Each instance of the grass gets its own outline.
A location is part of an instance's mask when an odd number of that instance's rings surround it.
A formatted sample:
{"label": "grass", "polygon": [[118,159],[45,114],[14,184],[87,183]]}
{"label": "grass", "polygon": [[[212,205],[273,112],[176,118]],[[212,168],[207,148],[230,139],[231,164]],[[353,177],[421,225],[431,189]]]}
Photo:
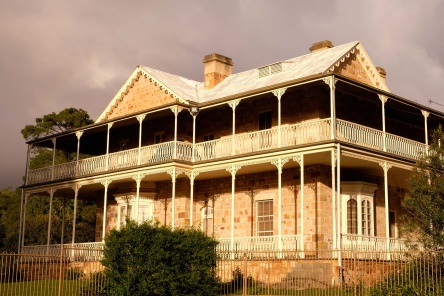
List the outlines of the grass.
{"label": "grass", "polygon": [[[59,280],[39,280],[35,281],[25,281],[9,283],[0,283],[0,296],[28,296],[35,295],[56,296],[60,294],[58,294],[59,288]],[[61,284],[62,290],[61,295],[67,296],[71,296],[78,295],[78,287],[80,283],[79,281],[71,280],[63,280]]]}

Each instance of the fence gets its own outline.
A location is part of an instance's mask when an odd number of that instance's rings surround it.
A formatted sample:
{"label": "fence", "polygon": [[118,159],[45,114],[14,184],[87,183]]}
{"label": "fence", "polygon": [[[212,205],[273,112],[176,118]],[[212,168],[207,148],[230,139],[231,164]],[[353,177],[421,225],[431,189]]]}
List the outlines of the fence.
{"label": "fence", "polygon": [[[74,260],[63,255],[9,254],[4,253],[0,255],[0,296],[20,295],[53,296],[57,295],[72,296],[76,295],[87,296],[97,295],[104,289],[106,282],[103,272],[103,267],[100,262],[101,257],[92,258],[90,254],[86,261],[85,258]],[[63,248],[63,253],[68,254],[76,252],[82,252],[82,249]],[[97,250],[96,254],[102,256],[102,250]],[[91,254],[90,248],[84,250]]]}
{"label": "fence", "polygon": [[[444,254],[437,252],[380,252],[334,251],[258,251],[250,252],[218,252],[216,272],[221,282],[220,295],[444,295]],[[105,285],[106,280],[102,273],[103,268],[99,260],[81,261],[67,260],[65,256],[57,255],[48,256],[34,255],[0,254],[0,295],[98,295]]]}

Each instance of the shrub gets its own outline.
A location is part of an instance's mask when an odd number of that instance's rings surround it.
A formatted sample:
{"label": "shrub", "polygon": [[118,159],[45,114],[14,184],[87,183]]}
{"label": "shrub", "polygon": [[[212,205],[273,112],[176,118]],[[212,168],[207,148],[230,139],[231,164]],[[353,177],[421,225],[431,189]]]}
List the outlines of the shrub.
{"label": "shrub", "polygon": [[109,287],[107,284],[106,275],[102,272],[94,272],[96,273],[91,273],[81,285],[80,285],[78,293],[79,296],[105,296],[110,295],[109,291]]}
{"label": "shrub", "polygon": [[389,275],[381,282],[375,285],[369,289],[369,295],[440,295],[444,295],[444,288],[441,284],[442,279],[441,277],[444,272],[443,254],[439,253],[427,252],[411,259],[405,266]]}
{"label": "shrub", "polygon": [[146,295],[150,296],[163,295],[204,295],[208,296],[217,295],[219,284],[215,276],[216,257],[215,250],[217,243],[214,239],[206,236],[202,232],[195,229],[180,229],[172,230],[168,227],[152,223],[144,223],[139,225],[129,220],[126,225],[119,230],[112,230],[106,241],[104,252],[104,258],[102,262],[105,267],[105,272],[109,285],[111,295]]}
{"label": "shrub", "polygon": [[85,276],[84,272],[79,268],[77,267],[73,267],[66,269],[64,272],[64,279],[69,280],[77,280]]}

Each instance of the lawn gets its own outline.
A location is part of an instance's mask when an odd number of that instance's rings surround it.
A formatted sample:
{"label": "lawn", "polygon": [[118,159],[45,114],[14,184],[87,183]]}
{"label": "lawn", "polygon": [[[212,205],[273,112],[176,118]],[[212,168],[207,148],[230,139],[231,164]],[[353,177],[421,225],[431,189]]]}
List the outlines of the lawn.
{"label": "lawn", "polygon": [[[39,280],[37,281],[25,281],[9,283],[0,283],[0,296],[41,296],[57,296],[59,289],[59,280]],[[63,280],[61,284],[61,295],[66,296],[71,296],[78,295],[78,287],[81,282],[73,280]]]}

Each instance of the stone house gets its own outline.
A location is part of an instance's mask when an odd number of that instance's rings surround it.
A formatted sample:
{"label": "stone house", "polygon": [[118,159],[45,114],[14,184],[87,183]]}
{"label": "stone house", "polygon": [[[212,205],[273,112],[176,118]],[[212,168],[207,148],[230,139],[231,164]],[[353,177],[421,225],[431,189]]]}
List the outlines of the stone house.
{"label": "stone house", "polygon": [[[27,171],[24,189],[24,203],[34,195],[63,196],[68,198],[94,200],[98,206],[95,244],[101,244],[109,231],[124,224],[127,218],[138,221],[155,220],[172,227],[193,226],[220,240],[219,248],[225,250],[331,250],[336,249],[399,250],[405,247],[398,230],[402,212],[401,203],[407,187],[407,180],[416,161],[426,150],[431,132],[443,121],[444,114],[391,93],[387,87],[385,70],[375,66],[359,40],[335,47],[329,40],[312,44],[309,52],[305,55],[239,73],[232,74],[233,59],[217,54],[204,56],[204,82],[199,82],[144,66],[138,66],[112,99],[94,124],[81,128],[30,141],[27,145],[76,153],[75,161]],[[76,244],[74,227],[72,243]]]}

